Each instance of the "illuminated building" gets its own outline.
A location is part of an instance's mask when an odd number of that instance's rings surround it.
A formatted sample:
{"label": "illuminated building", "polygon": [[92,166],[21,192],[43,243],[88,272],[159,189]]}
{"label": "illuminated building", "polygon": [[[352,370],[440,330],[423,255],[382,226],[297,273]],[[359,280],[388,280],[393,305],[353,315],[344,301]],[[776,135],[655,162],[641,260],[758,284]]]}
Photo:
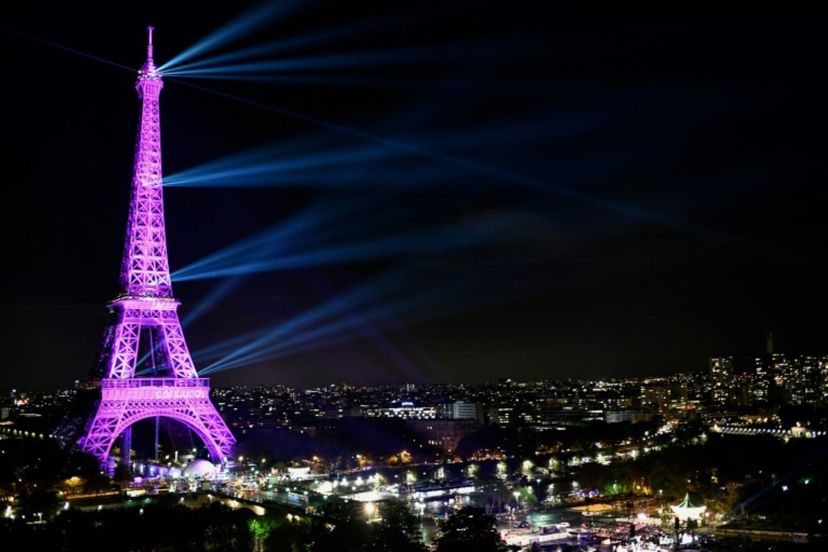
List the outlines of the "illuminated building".
{"label": "illuminated building", "polygon": [[604,421],[607,423],[624,423],[622,422],[636,423],[653,419],[655,415],[654,412],[637,409],[623,409],[619,410],[606,410],[604,414]]}
{"label": "illuminated building", "polygon": [[514,408],[510,407],[493,407],[488,410],[487,415],[491,424],[503,427],[508,427],[514,424],[516,418]]}
{"label": "illuminated building", "polygon": [[[120,280],[120,294],[109,306],[114,322],[106,333],[103,349],[99,404],[84,436],[79,441],[81,448],[97,457],[108,469],[112,468],[109,457],[115,440],[121,435],[122,462],[129,466],[133,424],[144,419],[165,417],[181,422],[198,435],[206,446],[214,463],[224,463],[236,441],[211,402],[209,380],[198,376],[185,341],[177,311],[179,302],[173,297],[165,233],[161,158],[159,99],[164,82],[154,63],[152,47],[152,28],[150,28],[146,62],[139,72],[136,87],[142,106],[133,173],[131,200]],[[136,370],[144,340],[150,341],[147,356],[151,366],[166,377],[139,377]]]}
{"label": "illuminated building", "polygon": [[365,408],[361,410],[365,417],[393,418],[408,419],[437,419],[437,407],[433,406],[418,406],[409,401],[404,401],[397,406],[370,408]]}
{"label": "illuminated building", "polygon": [[711,402],[715,405],[722,406],[728,403],[735,395],[735,374],[733,358],[731,355],[727,357],[717,357],[711,358],[709,362],[711,386]]}
{"label": "illuminated building", "polygon": [[476,420],[480,418],[481,414],[479,406],[475,403],[464,401],[457,401],[450,403],[444,403],[439,406],[437,416],[442,419],[471,419]]}

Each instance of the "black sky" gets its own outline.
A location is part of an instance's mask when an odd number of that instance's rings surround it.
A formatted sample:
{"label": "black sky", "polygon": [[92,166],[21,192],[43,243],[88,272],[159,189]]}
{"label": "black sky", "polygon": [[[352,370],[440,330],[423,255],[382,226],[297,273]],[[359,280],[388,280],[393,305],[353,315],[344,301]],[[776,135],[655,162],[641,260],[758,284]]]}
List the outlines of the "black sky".
{"label": "black sky", "polygon": [[[320,84],[184,81],[382,136],[403,140],[492,169],[488,176],[418,155],[390,165],[387,182],[337,190],[334,199],[375,202],[394,217],[402,204],[429,212],[381,228],[378,235],[469,221],[507,221],[498,239],[469,251],[386,258],[259,274],[249,278],[186,331],[191,349],[284,320],[389,268],[412,261],[457,291],[449,303],[438,301],[360,329],[364,337],[216,375],[218,383],[282,383],[305,386],[327,382],[478,381],[500,377],[555,378],[663,373],[705,369],[708,355],[734,354],[746,358],[762,350],[764,331],[774,330],[778,350],[828,354],[826,282],[824,10],[797,4],[670,3],[670,8],[624,3],[578,3],[576,7],[546,3],[305,1],[238,44],[249,45],[376,18],[387,21],[375,29],[318,47],[311,54],[415,48],[429,53],[425,62],[330,72],[348,83]],[[105,302],[115,296],[125,226],[138,106],[132,73],[39,43],[24,33],[136,68],[142,63],[145,24],[156,25],[156,59],[162,62],[245,10],[239,3],[140,3],[103,5],[54,3],[12,7],[0,16],[3,179],[0,194],[3,233],[0,386],[62,385],[89,372],[106,320]],[[258,145],[321,137],[342,145],[365,145],[363,140],[169,81],[161,97],[164,162],[167,174]],[[166,207],[171,266],[178,268],[275,224],[331,192],[319,184],[265,189],[167,188]],[[175,284],[185,314],[218,282],[212,280]],[[397,190],[410,166],[435,168],[435,180]],[[367,164],[349,167],[357,181]]]}

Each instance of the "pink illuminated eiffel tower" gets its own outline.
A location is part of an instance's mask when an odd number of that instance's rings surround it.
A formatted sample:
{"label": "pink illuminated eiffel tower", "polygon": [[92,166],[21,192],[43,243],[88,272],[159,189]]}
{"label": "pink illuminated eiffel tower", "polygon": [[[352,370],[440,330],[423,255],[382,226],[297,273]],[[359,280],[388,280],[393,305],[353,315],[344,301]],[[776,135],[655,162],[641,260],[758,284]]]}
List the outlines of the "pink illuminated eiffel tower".
{"label": "pink illuminated eiffel tower", "polygon": [[[152,30],[150,26],[147,60],[139,72],[136,87],[143,105],[136,148],[126,243],[120,277],[121,293],[109,306],[115,321],[104,347],[106,359],[98,409],[79,441],[81,447],[107,465],[114,441],[122,435],[122,450],[127,461],[131,442],[131,426],[142,419],[164,417],[179,421],[195,432],[205,444],[214,462],[224,464],[236,440],[209,399],[209,379],[198,377],[185,341],[177,312],[179,302],[173,298],[166,243],[164,219],[160,137],[159,96],[164,83],[153,62]],[[148,337],[152,357],[167,369],[167,377],[135,377],[142,332]]]}

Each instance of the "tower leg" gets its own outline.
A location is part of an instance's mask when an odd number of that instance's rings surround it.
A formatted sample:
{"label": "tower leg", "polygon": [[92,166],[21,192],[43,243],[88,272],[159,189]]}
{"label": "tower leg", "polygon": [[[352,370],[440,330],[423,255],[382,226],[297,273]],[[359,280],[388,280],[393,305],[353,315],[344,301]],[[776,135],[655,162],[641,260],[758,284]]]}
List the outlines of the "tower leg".
{"label": "tower leg", "polygon": [[154,453],[155,461],[158,462],[159,460],[159,444],[160,422],[160,417],[156,415],[155,419],[155,423],[154,446]]}
{"label": "tower leg", "polygon": [[109,454],[114,441],[136,422],[145,419],[159,418],[156,425],[160,427],[160,417],[166,417],[183,423],[199,437],[207,447],[213,462],[222,464],[231,453],[235,440],[210,399],[207,380],[196,378],[189,379],[183,378],[104,378],[101,382],[102,400],[86,434],[79,442],[83,450],[94,455],[106,466],[109,462]]}
{"label": "tower leg", "polygon": [[121,461],[123,466],[129,471],[131,471],[131,457],[132,435],[132,427],[127,427],[124,431],[122,435],[122,442]]}

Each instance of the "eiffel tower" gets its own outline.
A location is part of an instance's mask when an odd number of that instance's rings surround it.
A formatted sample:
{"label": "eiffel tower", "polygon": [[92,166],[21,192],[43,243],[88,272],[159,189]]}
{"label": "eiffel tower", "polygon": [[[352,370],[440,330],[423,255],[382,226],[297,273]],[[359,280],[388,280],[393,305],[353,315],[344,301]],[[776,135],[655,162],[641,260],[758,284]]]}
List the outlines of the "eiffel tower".
{"label": "eiffel tower", "polygon": [[[152,27],[148,27],[147,60],[138,73],[136,88],[142,103],[141,119],[137,139],[126,240],[120,276],[120,295],[108,305],[115,322],[106,333],[102,351],[103,377],[100,381],[100,396],[95,415],[87,422],[84,434],[78,441],[81,449],[94,455],[111,471],[110,453],[116,438],[122,437],[122,456],[128,467],[132,425],[143,419],[165,417],[182,423],[197,434],[206,446],[214,463],[225,464],[236,441],[209,398],[209,379],[198,377],[185,341],[177,312],[179,302],[173,297],[166,242],[163,203],[159,103],[163,80],[153,61]],[[152,363],[166,370],[166,377],[136,377],[141,342],[149,342]]]}

